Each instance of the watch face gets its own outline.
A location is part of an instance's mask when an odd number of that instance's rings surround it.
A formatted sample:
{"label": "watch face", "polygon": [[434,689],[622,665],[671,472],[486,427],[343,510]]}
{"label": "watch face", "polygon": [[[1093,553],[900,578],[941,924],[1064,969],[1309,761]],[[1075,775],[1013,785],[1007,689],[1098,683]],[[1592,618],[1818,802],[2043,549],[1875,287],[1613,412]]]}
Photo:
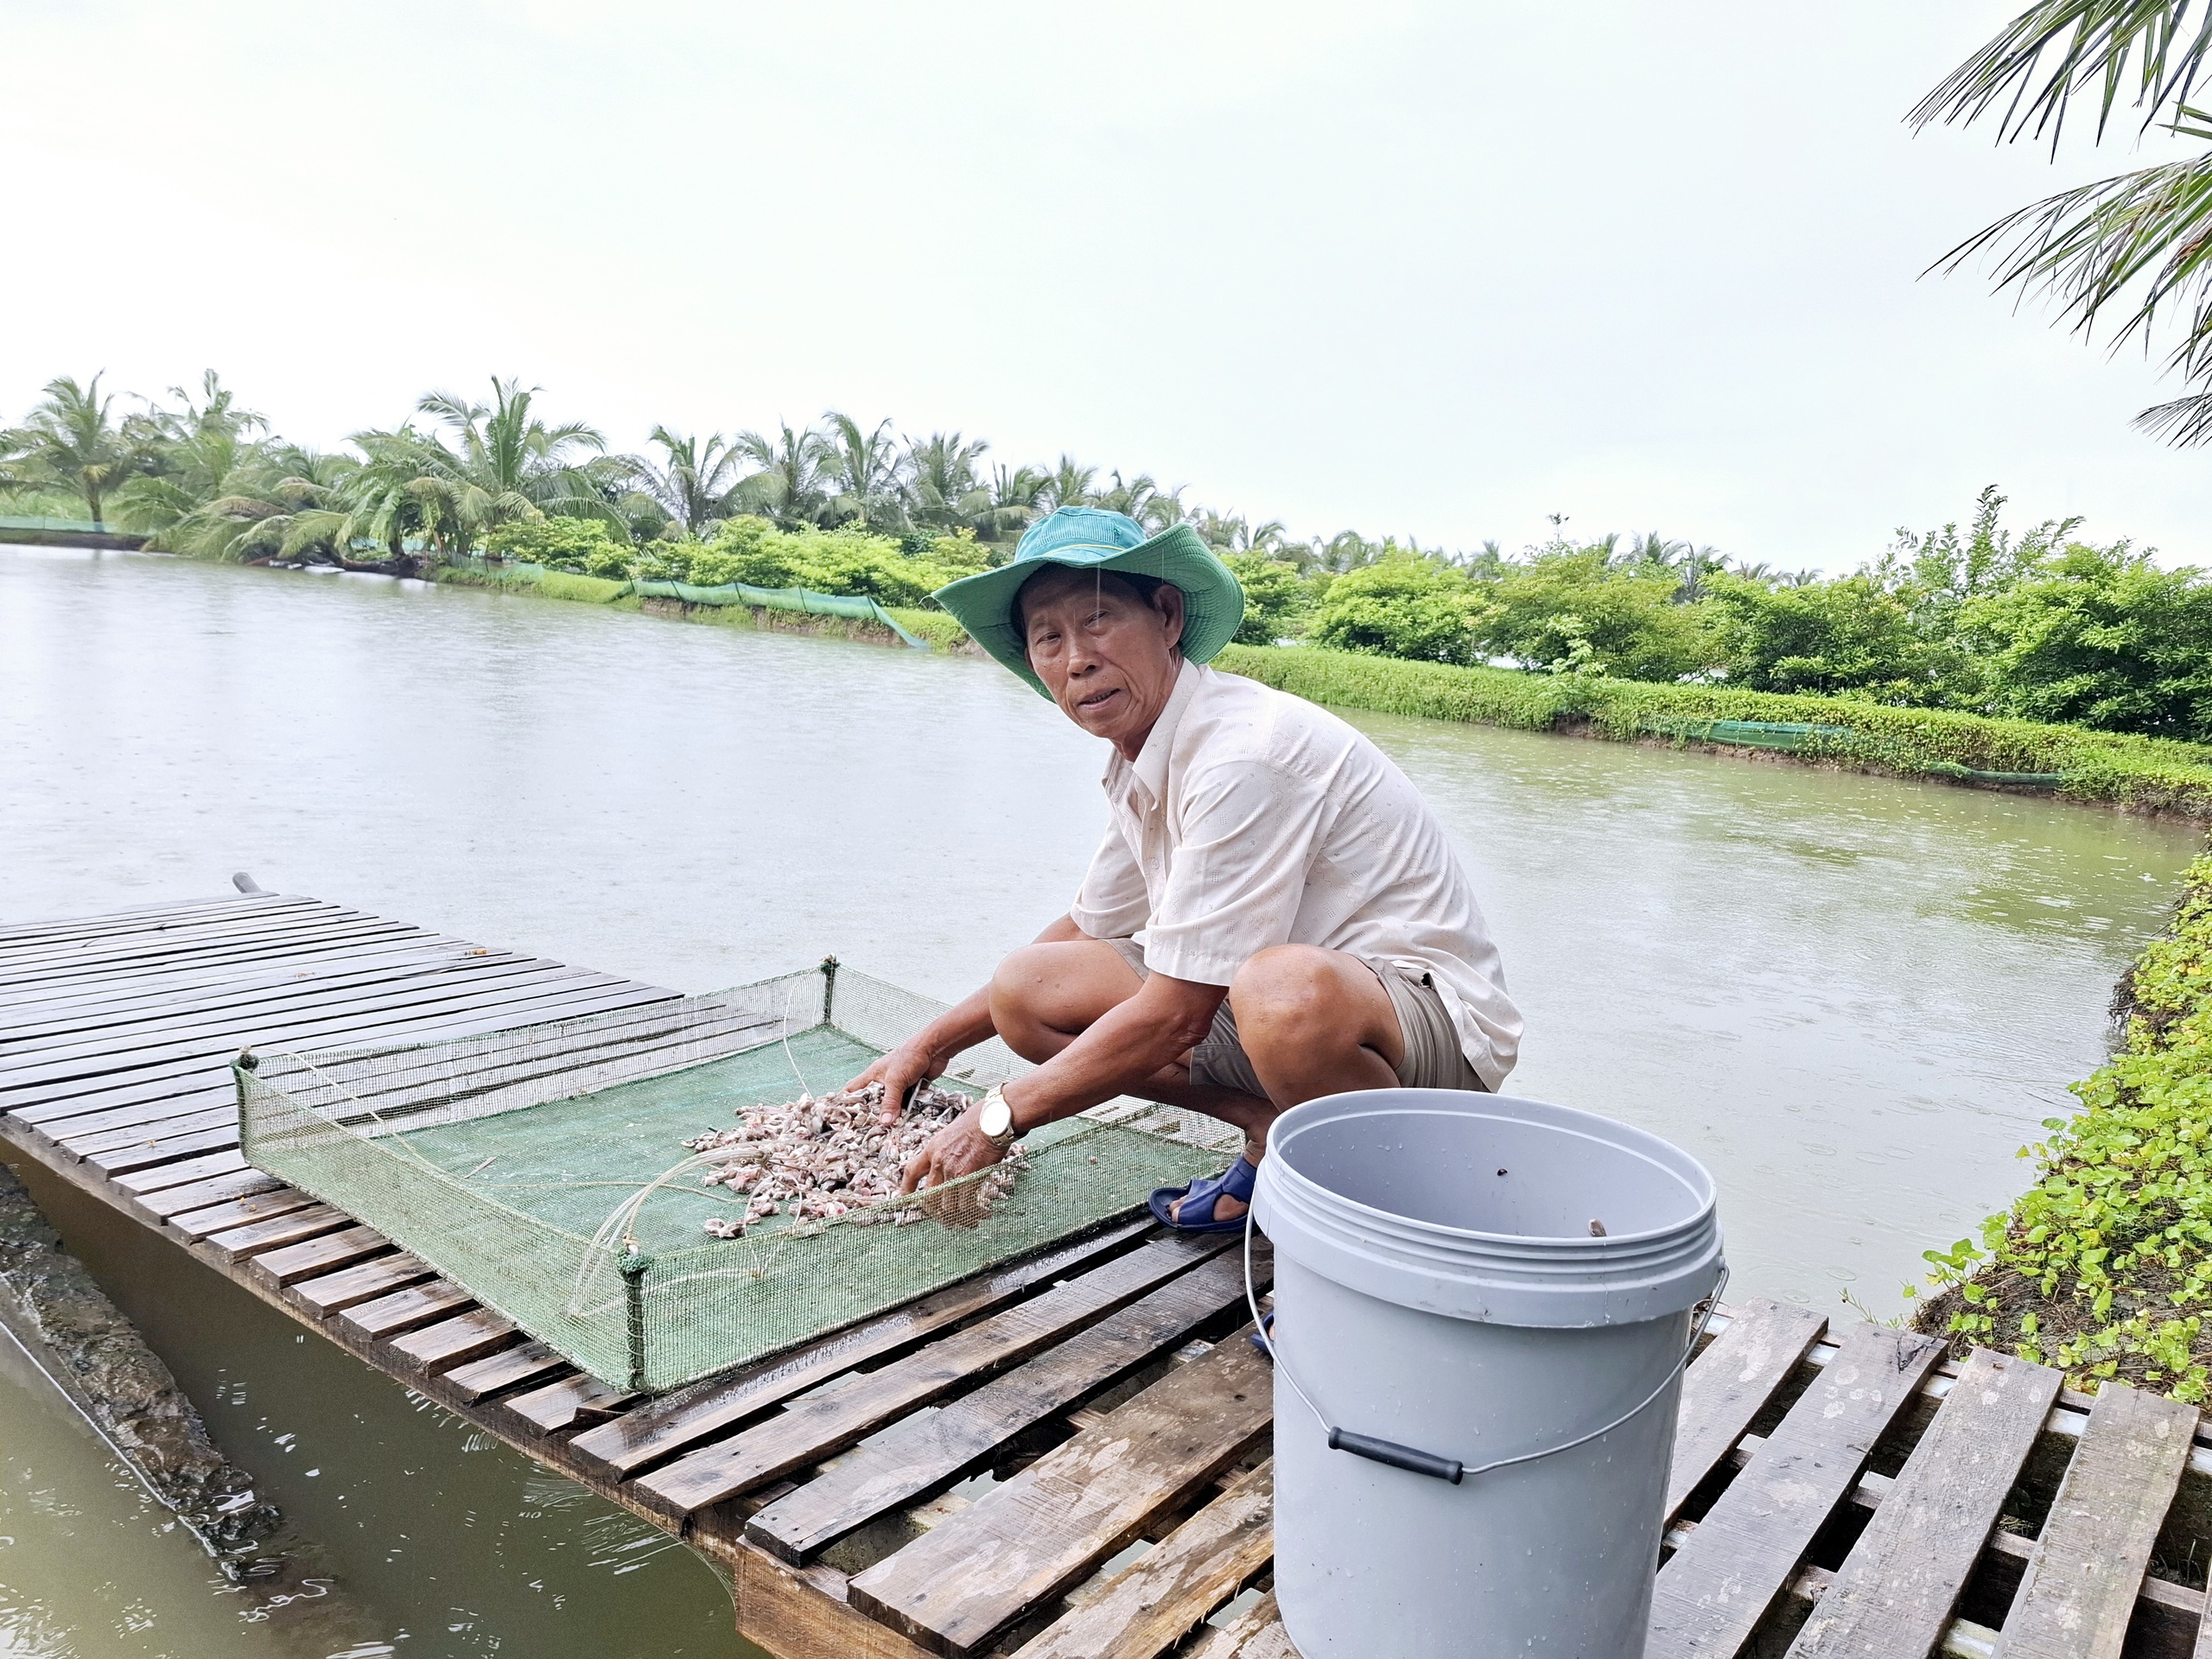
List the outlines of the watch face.
{"label": "watch face", "polygon": [[1006,1135],[1011,1126],[1011,1109],[1003,1098],[994,1096],[984,1103],[980,1116],[980,1128],[987,1137],[996,1139]]}

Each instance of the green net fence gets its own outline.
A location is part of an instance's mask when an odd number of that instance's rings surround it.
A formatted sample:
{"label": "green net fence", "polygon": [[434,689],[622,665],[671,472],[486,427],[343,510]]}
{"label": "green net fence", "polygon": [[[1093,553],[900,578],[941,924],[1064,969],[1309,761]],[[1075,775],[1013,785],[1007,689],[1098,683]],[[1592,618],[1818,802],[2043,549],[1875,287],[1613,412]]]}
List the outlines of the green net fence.
{"label": "green net fence", "polygon": [[762,588],[739,582],[707,586],[670,581],[632,580],[627,591],[642,597],[673,600],[687,604],[714,607],[741,606],[879,623],[912,649],[929,650],[928,643],[899,624],[873,596],[833,595],[798,588]]}
{"label": "green net fence", "polygon": [[[444,1042],[243,1056],[236,1070],[245,1152],[252,1163],[365,1222],[601,1381],[626,1389],[660,1391],[803,1341],[1133,1211],[1153,1188],[1220,1169],[1234,1132],[1140,1103],[1121,1102],[1025,1136],[1027,1167],[979,1220],[950,1189],[908,1225],[861,1211],[835,1221],[776,1216],[728,1240],[707,1236],[703,1223],[742,1214],[744,1198],[703,1184],[683,1140],[733,1125],[742,1109],[834,1090],[943,1007],[849,969],[828,965],[721,993]],[[1027,1068],[995,1040],[961,1057],[946,1084],[976,1093]]]}

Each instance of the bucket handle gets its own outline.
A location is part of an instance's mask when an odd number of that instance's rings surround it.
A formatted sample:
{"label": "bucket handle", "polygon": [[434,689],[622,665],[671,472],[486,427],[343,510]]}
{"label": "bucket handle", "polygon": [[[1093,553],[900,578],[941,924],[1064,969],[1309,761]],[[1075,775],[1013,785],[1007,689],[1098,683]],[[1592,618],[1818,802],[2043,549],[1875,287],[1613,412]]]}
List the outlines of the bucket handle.
{"label": "bucket handle", "polygon": [[1694,1357],[1728,1281],[1729,1269],[1724,1260],[1719,1281],[1703,1302],[1702,1311],[1684,1351],[1660,1382],[1642,1401],[1605,1425],[1560,1445],[1469,1467],[1460,1461],[1380,1438],[1354,1433],[1331,1424],[1285,1364],[1267,1324],[1260,1316],[1251,1270],[1252,1214],[1248,1210],[1243,1239],[1243,1260],[1245,1294],[1258,1339],[1265,1348],[1278,1373],[1324,1429],[1329,1448],[1458,1485],[1469,1475],[1478,1476],[1555,1456],[1597,1440],[1626,1424],[1656,1402]]}

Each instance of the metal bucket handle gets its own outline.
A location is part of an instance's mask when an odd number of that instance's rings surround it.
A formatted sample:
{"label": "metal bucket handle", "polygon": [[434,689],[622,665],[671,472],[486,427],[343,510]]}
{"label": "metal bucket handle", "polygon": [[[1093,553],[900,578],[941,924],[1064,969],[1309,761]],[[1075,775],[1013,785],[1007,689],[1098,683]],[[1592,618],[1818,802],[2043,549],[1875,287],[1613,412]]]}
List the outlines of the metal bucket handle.
{"label": "metal bucket handle", "polygon": [[1459,1460],[1376,1437],[1350,1432],[1332,1424],[1288,1370],[1258,1308],[1251,1270],[1252,1214],[1248,1210],[1243,1237],[1243,1263],[1245,1294],[1257,1338],[1265,1348],[1278,1373],[1324,1429],[1328,1448],[1459,1485],[1465,1478],[1543,1459],[1580,1447],[1622,1427],[1656,1402],[1694,1357],[1728,1281],[1729,1270],[1724,1260],[1719,1282],[1703,1301],[1701,1313],[1684,1351],[1660,1382],[1642,1401],[1603,1427],[1556,1446],[1469,1467]]}

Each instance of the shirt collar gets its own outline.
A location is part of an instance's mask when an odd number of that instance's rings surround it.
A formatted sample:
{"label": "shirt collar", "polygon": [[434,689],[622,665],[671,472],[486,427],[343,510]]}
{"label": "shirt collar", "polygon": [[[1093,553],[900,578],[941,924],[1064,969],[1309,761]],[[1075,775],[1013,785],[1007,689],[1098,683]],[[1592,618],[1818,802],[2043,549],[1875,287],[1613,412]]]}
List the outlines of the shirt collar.
{"label": "shirt collar", "polygon": [[1148,804],[1156,806],[1164,798],[1173,744],[1181,717],[1203,683],[1203,670],[1184,658],[1179,664],[1176,683],[1168,701],[1133,763],[1123,761],[1118,750],[1112,752],[1105,782],[1111,794],[1117,777],[1124,780],[1122,793],[1132,785],[1141,791]]}

